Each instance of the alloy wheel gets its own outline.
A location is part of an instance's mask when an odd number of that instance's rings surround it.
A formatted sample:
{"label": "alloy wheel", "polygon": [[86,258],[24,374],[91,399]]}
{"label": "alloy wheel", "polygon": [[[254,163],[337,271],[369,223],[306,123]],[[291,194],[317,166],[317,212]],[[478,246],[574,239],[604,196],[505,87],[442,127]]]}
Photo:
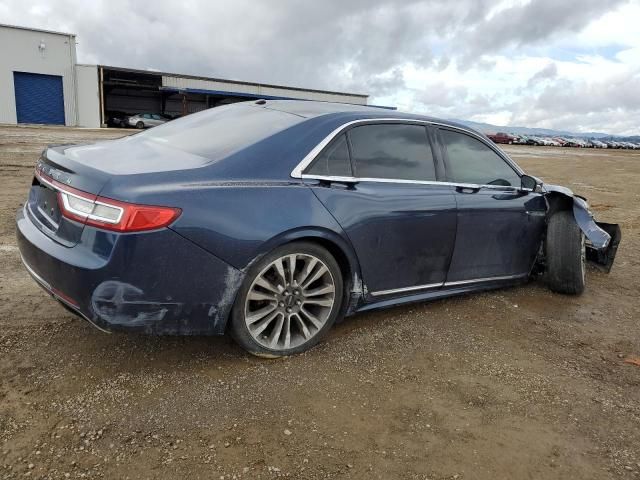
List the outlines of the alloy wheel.
{"label": "alloy wheel", "polygon": [[330,270],[322,260],[310,254],[292,253],[279,258],[269,264],[254,279],[248,291],[245,302],[244,313],[245,324],[252,338],[263,347],[277,351],[295,348],[311,340],[323,327],[329,319],[335,304],[336,294],[335,281]]}

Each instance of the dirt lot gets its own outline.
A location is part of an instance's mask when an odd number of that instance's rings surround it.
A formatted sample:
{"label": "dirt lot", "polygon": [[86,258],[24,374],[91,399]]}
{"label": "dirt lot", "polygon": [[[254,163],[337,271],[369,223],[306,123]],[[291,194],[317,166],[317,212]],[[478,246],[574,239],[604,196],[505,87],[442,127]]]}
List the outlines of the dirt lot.
{"label": "dirt lot", "polygon": [[589,270],[587,292],[579,298],[553,294],[537,281],[522,287],[359,315],[338,326],[324,343],[305,355],[272,362],[249,357],[227,338],[170,338],[103,334],[66,312],[37,287],[21,265],[14,238],[14,212],[25,199],[35,160],[45,144],[86,141],[123,135],[123,131],[4,127],[0,129],[0,275],[0,478],[250,478],[467,479],[526,478],[565,479],[640,478],[640,367],[624,363],[625,358],[640,355],[640,260],[640,152],[514,147],[508,150],[524,168],[550,182],[563,184],[588,197],[600,218],[621,223],[624,237],[611,275]]}

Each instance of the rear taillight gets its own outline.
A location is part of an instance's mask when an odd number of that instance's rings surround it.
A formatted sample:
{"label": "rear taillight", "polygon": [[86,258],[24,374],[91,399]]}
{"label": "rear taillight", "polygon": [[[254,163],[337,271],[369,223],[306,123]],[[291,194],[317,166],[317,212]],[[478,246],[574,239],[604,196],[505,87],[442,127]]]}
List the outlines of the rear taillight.
{"label": "rear taillight", "polygon": [[63,216],[81,223],[103,229],[121,232],[136,232],[156,229],[168,226],[181,214],[180,208],[134,204],[97,196],[76,189],[62,184],[54,179],[44,175],[36,170],[36,176],[40,182],[47,184],[57,191],[58,201]]}

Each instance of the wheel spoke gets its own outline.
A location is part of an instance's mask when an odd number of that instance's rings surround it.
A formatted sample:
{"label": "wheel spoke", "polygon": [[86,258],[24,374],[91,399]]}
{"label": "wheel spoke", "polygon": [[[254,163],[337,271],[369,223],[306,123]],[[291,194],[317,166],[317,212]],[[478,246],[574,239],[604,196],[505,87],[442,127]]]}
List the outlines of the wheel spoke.
{"label": "wheel spoke", "polygon": [[254,326],[254,328],[249,328],[255,337],[258,337],[272,322],[277,316],[281,315],[278,311],[274,311]]}
{"label": "wheel spoke", "polygon": [[260,320],[275,310],[277,305],[274,303],[272,303],[256,311],[252,312],[246,317],[246,321],[247,325],[251,325]]}
{"label": "wheel spoke", "polygon": [[283,328],[285,333],[284,343],[284,347],[285,349],[289,349],[291,344],[291,317],[287,316],[285,319]]}
{"label": "wheel spoke", "polygon": [[280,313],[277,320],[275,325],[273,331],[268,339],[269,345],[272,348],[276,346],[280,338],[282,331],[284,323],[285,317],[284,315]]}
{"label": "wheel spoke", "polygon": [[305,297],[312,297],[326,294],[330,293],[334,293],[335,289],[334,289],[333,285],[327,284],[309,291],[305,291],[304,293]]}
{"label": "wheel spoke", "polygon": [[253,290],[249,293],[248,298],[248,300],[259,301],[271,301],[269,302],[275,301],[275,295],[261,292],[254,290]]}
{"label": "wheel spoke", "polygon": [[299,314],[295,314],[291,316],[296,320],[302,331],[302,333],[305,339],[309,339],[311,336],[311,334],[309,330],[301,316]]}
{"label": "wheel spoke", "polygon": [[301,285],[303,289],[305,289],[310,285],[312,284],[321,277],[328,271],[327,267],[322,264],[321,264],[309,278]]}
{"label": "wheel spoke", "polygon": [[306,264],[305,267],[299,276],[298,279],[297,284],[302,285],[309,276],[318,262],[318,260],[314,258],[310,258]]}
{"label": "wheel spoke", "polygon": [[292,254],[287,257],[289,270],[289,277],[286,283],[293,284],[295,277],[294,277],[296,262],[296,255]]}
{"label": "wheel spoke", "polygon": [[301,308],[300,313],[305,317],[319,330],[322,326],[322,322],[316,317],[307,310],[305,308]]}
{"label": "wheel spoke", "polygon": [[282,280],[283,281],[283,285],[286,285],[287,281],[287,280],[284,269],[282,258],[276,260],[273,264],[278,274]]}
{"label": "wheel spoke", "polygon": [[261,277],[256,280],[256,284],[264,289],[274,293],[277,294],[281,292],[282,286],[278,285],[275,285],[270,281],[263,277]]}
{"label": "wheel spoke", "polygon": [[333,299],[321,299],[309,298],[304,300],[303,304],[313,304],[322,306],[329,307],[333,305],[334,301]]}

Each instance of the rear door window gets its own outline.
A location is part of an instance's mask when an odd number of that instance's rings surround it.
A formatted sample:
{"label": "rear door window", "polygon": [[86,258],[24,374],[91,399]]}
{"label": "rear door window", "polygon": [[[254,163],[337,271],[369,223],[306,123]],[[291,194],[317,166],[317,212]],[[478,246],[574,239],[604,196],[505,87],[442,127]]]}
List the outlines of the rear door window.
{"label": "rear door window", "polygon": [[351,164],[350,162],[349,151],[345,134],[342,134],[323,150],[305,174],[324,176],[352,176]]}
{"label": "rear door window", "polygon": [[392,179],[422,181],[432,181],[436,180],[434,160],[425,125],[405,124],[374,124],[355,127],[348,132],[356,176],[360,178]]}
{"label": "rear door window", "polygon": [[519,187],[521,183],[520,176],[509,164],[494,151],[481,141],[463,133],[447,130],[440,130],[440,134],[447,153],[446,170],[448,180],[452,182],[482,185],[491,185]]}

